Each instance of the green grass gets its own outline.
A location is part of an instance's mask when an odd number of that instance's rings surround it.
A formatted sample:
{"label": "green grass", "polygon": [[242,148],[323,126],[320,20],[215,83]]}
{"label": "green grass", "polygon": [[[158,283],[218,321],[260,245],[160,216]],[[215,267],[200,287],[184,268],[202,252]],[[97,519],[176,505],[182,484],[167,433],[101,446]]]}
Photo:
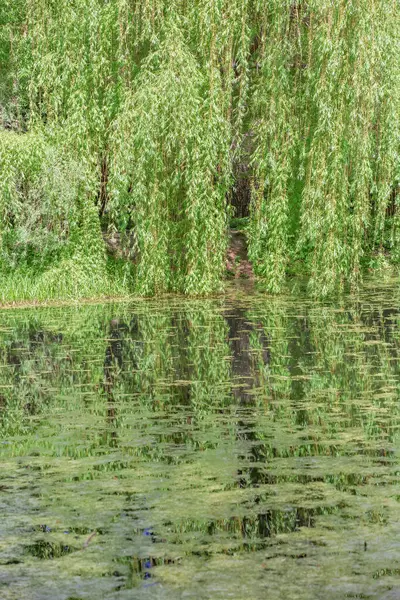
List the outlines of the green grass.
{"label": "green grass", "polygon": [[94,272],[83,269],[77,264],[71,260],[65,261],[39,275],[34,270],[23,270],[0,274],[0,305],[4,305],[16,303],[31,303],[53,301],[74,301],[82,299],[100,299],[114,297],[123,297],[131,295],[131,274],[125,266],[113,261],[109,260],[105,270]]}

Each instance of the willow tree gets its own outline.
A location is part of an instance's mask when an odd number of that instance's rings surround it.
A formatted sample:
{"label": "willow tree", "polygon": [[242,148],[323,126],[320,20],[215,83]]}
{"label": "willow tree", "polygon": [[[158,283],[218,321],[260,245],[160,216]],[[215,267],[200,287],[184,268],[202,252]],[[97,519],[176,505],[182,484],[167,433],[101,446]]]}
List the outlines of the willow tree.
{"label": "willow tree", "polygon": [[[373,252],[384,252],[388,212],[397,216],[397,206],[394,198],[398,165],[400,109],[398,84],[400,72],[398,27],[400,15],[398,2],[331,2],[311,1],[298,4],[291,2],[258,2],[261,44],[252,99],[254,104],[253,123],[255,137],[253,203],[250,249],[257,271],[272,292],[281,289],[289,259],[303,258],[310,277],[310,288],[316,295],[328,295],[348,282],[358,283],[363,259]],[[397,225],[393,221],[390,247],[397,247]]]}
{"label": "willow tree", "polygon": [[259,74],[255,82],[252,100],[254,107],[255,145],[252,159],[255,177],[252,198],[252,219],[249,242],[250,256],[254,264],[255,272],[265,280],[270,291],[275,292],[280,290],[285,278],[288,252],[289,194],[289,182],[292,168],[293,136],[294,87],[292,62],[294,58],[295,46],[292,42],[292,22],[291,3],[280,0],[272,0],[267,6],[260,5],[260,49],[258,53],[258,66]]}
{"label": "willow tree", "polygon": [[3,76],[0,86],[1,113],[13,115],[2,123],[24,130],[39,130],[46,142],[84,169],[87,191],[76,202],[87,231],[80,228],[83,257],[88,229],[98,237],[94,247],[101,248],[104,230],[127,232],[134,243],[134,290],[143,294],[170,292],[205,294],[220,289],[224,273],[224,255],[229,236],[228,224],[237,187],[236,164],[243,164],[251,193],[248,246],[255,273],[270,293],[282,291],[288,271],[307,274],[311,293],[323,296],[359,284],[365,267],[399,262],[400,96],[400,8],[397,0],[308,0],[302,3],[291,0],[79,0],[20,0],[12,3],[7,0],[0,9],[0,57]]}
{"label": "willow tree", "polygon": [[386,212],[392,201],[391,192],[395,183],[396,154],[399,148],[399,121],[400,111],[398,81],[400,70],[398,38],[393,28],[399,26],[399,8],[394,2],[348,2],[329,3],[311,2],[307,40],[309,51],[306,96],[309,100],[307,120],[308,149],[305,162],[305,177],[301,213],[301,228],[298,247],[306,248],[309,256],[311,278],[310,286],[317,293],[326,294],[343,285],[349,279],[355,283],[359,277],[362,258],[374,246],[383,251],[383,233]]}
{"label": "willow tree", "polygon": [[226,196],[229,179],[229,127],[218,102],[220,83],[215,72],[213,96],[203,97],[202,90],[207,83],[205,78],[187,47],[175,22],[167,24],[165,36],[157,49],[148,56],[131,91],[127,91],[124,105],[115,126],[112,177],[112,209],[115,213],[129,217],[135,231],[137,255],[137,289],[145,294],[173,291],[182,291],[188,293],[206,293],[216,290],[222,278],[222,269],[226,243]]}

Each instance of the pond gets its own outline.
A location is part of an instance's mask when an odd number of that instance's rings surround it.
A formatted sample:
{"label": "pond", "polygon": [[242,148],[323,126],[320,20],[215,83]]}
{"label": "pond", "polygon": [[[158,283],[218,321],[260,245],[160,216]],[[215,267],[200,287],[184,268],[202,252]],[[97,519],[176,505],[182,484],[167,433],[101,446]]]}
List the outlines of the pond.
{"label": "pond", "polygon": [[400,599],[400,321],[398,284],[369,283],[357,298],[349,297],[337,304],[317,303],[302,297],[271,298],[238,288],[222,298],[206,300],[168,300],[115,304],[0,311],[0,597],[4,600],[234,599],[300,600],[357,598]]}

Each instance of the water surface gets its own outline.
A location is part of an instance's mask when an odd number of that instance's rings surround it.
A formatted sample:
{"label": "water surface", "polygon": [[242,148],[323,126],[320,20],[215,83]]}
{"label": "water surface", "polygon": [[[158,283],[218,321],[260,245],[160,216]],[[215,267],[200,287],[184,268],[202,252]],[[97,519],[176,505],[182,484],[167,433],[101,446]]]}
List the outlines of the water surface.
{"label": "water surface", "polygon": [[361,598],[400,599],[400,433],[400,323],[398,286],[370,286],[357,298],[349,298],[337,305],[319,304],[303,299],[274,299],[237,292],[225,298],[202,301],[141,302],[129,304],[9,311],[0,312],[0,598],[5,600],[162,599],[294,599],[299,600]]}

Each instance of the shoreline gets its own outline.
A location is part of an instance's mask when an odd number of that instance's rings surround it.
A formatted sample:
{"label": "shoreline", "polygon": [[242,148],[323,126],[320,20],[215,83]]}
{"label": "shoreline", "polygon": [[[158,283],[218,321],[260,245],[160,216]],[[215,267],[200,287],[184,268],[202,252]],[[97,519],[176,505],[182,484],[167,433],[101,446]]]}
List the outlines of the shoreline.
{"label": "shoreline", "polygon": [[[249,294],[255,291],[256,278],[240,278],[232,277],[225,280],[223,288],[218,292],[204,296],[188,295],[172,293],[167,293],[156,296],[143,296],[131,294],[98,296],[75,298],[71,297],[67,298],[39,300],[35,299],[27,300],[20,300],[0,302],[0,311],[7,311],[15,309],[52,308],[83,305],[91,305],[134,302],[139,303],[180,298],[182,300],[207,300],[221,298],[236,292]],[[379,289],[388,285],[399,283],[399,276],[393,274],[378,278],[371,273],[364,278],[359,291],[366,290],[373,288]],[[266,298],[275,298],[284,297],[292,294],[290,288],[287,288],[284,293],[274,295],[264,291],[263,294]],[[342,294],[328,298],[320,299],[323,302],[329,302],[336,299],[354,295],[349,291]],[[301,295],[311,301],[317,300],[304,291]],[[301,281],[300,277],[295,280]]]}
{"label": "shoreline", "polygon": [[82,304],[87,305],[114,303],[112,302],[118,303],[141,300],[142,298],[131,296],[104,296],[106,297],[98,296],[100,297],[71,299],[27,300],[0,303],[0,311],[6,310],[30,308],[35,308],[71,306]]}

